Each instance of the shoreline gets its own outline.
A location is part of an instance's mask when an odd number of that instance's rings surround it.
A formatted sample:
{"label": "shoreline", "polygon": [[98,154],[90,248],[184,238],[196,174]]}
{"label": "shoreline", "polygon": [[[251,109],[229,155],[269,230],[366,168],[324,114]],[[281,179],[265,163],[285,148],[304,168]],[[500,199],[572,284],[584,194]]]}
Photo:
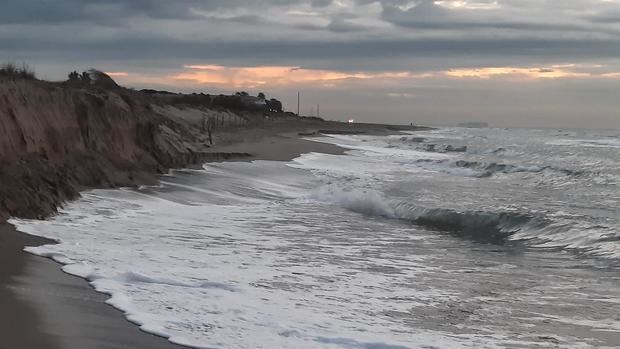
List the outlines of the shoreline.
{"label": "shoreline", "polygon": [[2,329],[2,345],[7,345],[7,348],[23,347],[28,348],[44,347],[53,349],[60,348],[59,343],[51,336],[45,333],[34,305],[20,299],[15,290],[22,289],[20,278],[26,276],[26,268],[33,262],[37,261],[37,257],[24,251],[25,246],[38,246],[54,242],[50,240],[30,235],[17,231],[13,225],[8,223],[0,223],[0,308],[4,310],[0,316],[0,329]]}
{"label": "shoreline", "polygon": [[17,230],[10,223],[1,223],[0,232],[3,238],[0,247],[0,255],[6,256],[12,254],[11,259],[16,267],[9,270],[2,268],[0,275],[0,306],[4,310],[0,316],[0,328],[8,329],[2,336],[0,347],[32,349],[38,348],[61,349],[102,348],[119,349],[134,348],[174,349],[183,347],[169,343],[167,339],[146,333],[127,320],[122,313],[105,303],[109,296],[95,291],[85,279],[70,275],[62,271],[62,265],[51,259],[34,255],[22,250],[27,246],[37,246],[56,242],[46,239],[26,234]]}
{"label": "shoreline", "polygon": [[[0,328],[12,330],[2,334],[2,344],[10,347],[63,349],[96,348],[116,349],[127,348],[184,348],[179,345],[173,344],[164,338],[141,331],[138,326],[127,320],[122,312],[105,303],[110,296],[96,292],[86,280],[63,272],[60,264],[49,258],[40,257],[24,251],[24,247],[56,243],[51,240],[19,232],[13,225],[0,221],[0,309],[9,309],[0,313]],[[269,129],[253,129],[237,130],[234,137],[224,134],[219,145],[212,147],[213,154],[233,154],[230,158],[215,155],[213,161],[251,161],[258,160],[289,161],[305,153],[316,152],[340,155],[345,153],[346,149],[334,145],[306,140],[299,127],[308,125],[282,125]],[[353,134],[395,134],[399,131],[386,125],[360,124],[353,126],[340,123],[326,122],[320,125],[321,131],[348,132],[343,130],[356,129]],[[236,137],[237,141],[225,141]]]}

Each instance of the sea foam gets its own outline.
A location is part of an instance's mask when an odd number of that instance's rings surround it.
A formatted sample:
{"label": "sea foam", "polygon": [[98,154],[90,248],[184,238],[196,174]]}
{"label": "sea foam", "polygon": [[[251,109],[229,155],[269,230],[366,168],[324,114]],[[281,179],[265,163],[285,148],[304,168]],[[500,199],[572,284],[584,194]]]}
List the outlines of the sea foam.
{"label": "sea foam", "polygon": [[[619,166],[606,152],[611,148],[548,144],[554,138],[544,131],[474,130],[448,129],[415,135],[436,143],[466,145],[467,152],[441,154],[412,148],[409,144],[394,148],[402,135],[391,137],[341,135],[316,139],[348,147],[347,156],[307,153],[289,163],[268,162],[209,164],[202,170],[173,171],[162,178],[161,186],[119,190],[92,190],[47,221],[11,220],[22,231],[55,239],[59,244],[28,248],[29,252],[56,259],[66,272],[87,279],[96,290],[112,295],[108,303],[121,310],[130,321],[173,342],[199,348],[462,348],[541,347],[549,338],[567,348],[597,347],[613,340],[613,335],[597,336],[613,328],[613,305],[620,303],[612,274],[614,261],[620,258],[617,215],[618,195],[613,179]],[[471,176],[449,170],[485,171],[490,163],[497,170],[491,177]],[[565,252],[575,252],[604,261],[605,268],[590,268],[590,261]],[[553,169],[587,170],[588,175],[559,174]],[[523,172],[497,167],[497,163],[520,167]],[[587,314],[591,319],[578,321],[573,314]],[[473,166],[454,166],[460,160]]]}

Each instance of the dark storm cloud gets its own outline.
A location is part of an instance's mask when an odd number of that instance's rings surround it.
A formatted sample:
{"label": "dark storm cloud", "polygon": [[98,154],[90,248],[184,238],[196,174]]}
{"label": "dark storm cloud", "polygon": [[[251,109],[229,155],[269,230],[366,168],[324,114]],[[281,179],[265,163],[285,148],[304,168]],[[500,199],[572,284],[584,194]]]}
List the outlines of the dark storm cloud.
{"label": "dark storm cloud", "polygon": [[[610,59],[620,57],[620,39],[526,38],[507,40],[500,38],[419,38],[384,40],[355,40],[339,42],[326,42],[318,40],[304,41],[278,41],[248,40],[232,42],[195,42],[156,37],[144,37],[132,35],[111,40],[54,42],[43,38],[21,38],[0,35],[0,50],[33,53],[60,59],[70,51],[73,59],[88,60],[93,58],[115,60],[174,59],[184,62],[219,62],[233,61],[240,66],[245,59],[246,65],[265,64],[295,65],[300,61],[305,61],[307,67],[346,70],[398,70],[407,69],[422,70],[474,65],[477,61],[490,60],[506,65],[519,65],[550,61],[565,62],[569,56],[572,61]],[[388,68],[384,65],[387,59],[401,60],[400,66],[392,62]],[[417,60],[423,62],[416,66],[412,63]],[[372,66],[365,65],[367,61],[375,62]]]}
{"label": "dark storm cloud", "polygon": [[325,7],[331,4],[332,2],[332,0],[312,0],[312,2],[311,2],[314,7]]}
{"label": "dark storm cloud", "polygon": [[588,28],[582,25],[561,23],[545,22],[544,23],[526,19],[499,18],[491,16],[483,11],[475,11],[459,10],[455,11],[438,5],[435,0],[422,0],[416,6],[409,8],[402,9],[397,2],[391,2],[387,1],[383,3],[383,11],[382,18],[386,21],[399,26],[417,29],[456,30],[497,29],[537,31],[547,31],[551,30],[560,31],[594,31],[594,28]]}
{"label": "dark storm cloud", "polygon": [[190,16],[190,7],[197,1],[188,1],[184,0],[173,2],[158,0],[149,1],[145,0],[128,1],[116,0],[105,1],[101,0],[60,0],[56,1],[40,0],[4,0],[0,14],[0,23],[36,23],[40,24],[51,23],[58,23],[74,21],[86,21],[96,19],[108,19],[112,21],[117,21],[119,17],[126,17],[141,14],[157,18],[186,18]]}
{"label": "dark storm cloud", "polygon": [[583,18],[593,23],[610,24],[615,24],[620,23],[620,11],[615,11],[617,12],[612,12],[593,14],[595,15],[584,16]]}
{"label": "dark storm cloud", "polygon": [[[4,37],[0,34],[0,42],[5,50],[40,50],[44,53],[57,49],[80,55],[93,51],[94,46],[119,59],[135,57],[145,53],[204,59],[216,58],[223,59],[252,52],[250,57],[296,58],[300,57],[331,58],[390,57],[407,55],[424,56],[503,56],[508,60],[515,56],[580,58],[617,56],[618,31],[605,23],[615,23],[620,16],[608,10],[610,6],[594,0],[556,2],[519,0],[498,1],[498,8],[489,10],[455,9],[440,5],[434,0],[409,1],[405,0],[349,0],[348,5],[338,7],[333,0],[261,0],[255,1],[219,0],[4,0],[0,14],[0,24],[39,25],[52,24],[56,26],[73,25],[66,36],[51,37],[45,34],[40,41],[15,31]],[[127,29],[127,33],[113,39],[97,36],[98,26],[128,26],[136,17],[149,18],[152,24],[162,20],[192,21],[191,27],[205,27],[205,35],[174,35],[174,29],[165,26],[146,35]],[[287,9],[303,5],[318,12],[306,20],[286,21],[296,16],[287,14]],[[366,23],[356,7],[375,4],[381,8],[374,23]],[[582,17],[572,18],[564,12],[586,6],[597,10],[586,19]],[[93,37],[72,40],[71,32],[80,26]],[[270,39],[269,33],[280,34],[288,28],[305,33],[292,33],[289,41],[275,35]],[[419,36],[448,31],[453,33],[436,40],[424,39]],[[468,3],[478,6],[492,6],[496,2],[479,0]],[[479,36],[492,28],[501,31],[491,38]],[[565,32],[576,32],[582,36],[571,38]],[[221,30],[221,38],[206,35]],[[235,23],[236,27],[217,27],[226,23]],[[338,34],[336,39],[321,32]],[[383,26],[376,30],[376,22],[383,22]],[[589,39],[588,34],[604,36]],[[252,33],[264,34],[256,38]]]}
{"label": "dark storm cloud", "polygon": [[[224,9],[232,9],[241,7],[261,9],[305,2],[301,0],[256,0],[252,1],[236,0],[111,0],[3,0],[0,15],[0,23],[57,23],[69,21],[83,21],[95,19],[102,21],[108,20],[116,22],[120,17],[125,18],[140,15],[151,17],[157,19],[186,19],[199,18],[191,10],[214,11]],[[313,0],[312,5],[316,7],[324,7],[330,4],[332,0]]]}
{"label": "dark storm cloud", "polygon": [[335,32],[354,32],[363,31],[369,28],[359,25],[355,24],[349,21],[345,18],[336,17],[332,19],[330,23],[327,27],[328,30]]}
{"label": "dark storm cloud", "polygon": [[[541,111],[553,110],[545,123],[552,124],[566,113],[600,116],[601,125],[613,126],[617,108],[615,93],[608,93],[620,80],[620,3],[596,0],[239,0],[3,0],[0,6],[0,60],[26,61],[35,66],[40,77],[64,79],[67,71],[93,66],[110,71],[128,72],[125,84],[147,86],[160,83],[174,89],[178,81],[172,78],[189,64],[202,65],[215,64],[228,67],[283,66],[328,70],[359,73],[363,76],[386,76],[385,72],[408,72],[404,80],[359,79],[339,91],[316,86],[322,98],[333,100],[345,114],[363,109],[372,110],[366,121],[371,121],[377,105],[397,119],[408,120],[413,106],[437,116],[445,112],[445,122],[456,120],[462,110],[492,120],[489,110],[504,111],[506,106],[485,95],[497,95],[499,100],[511,100],[516,96],[533,91],[523,109],[512,116],[536,111],[529,106],[539,104]],[[448,75],[449,71],[462,69],[465,75],[486,67],[509,71],[516,66],[524,77],[494,76],[488,79],[456,78]],[[568,76],[572,83],[552,79],[536,79],[535,74]],[[557,96],[581,96],[540,101],[551,87]],[[296,91],[294,85],[278,86],[286,101],[287,92]],[[202,85],[185,83],[182,88],[201,90]],[[350,103],[336,102],[348,93]],[[381,97],[389,98],[389,103],[380,103]],[[296,93],[291,93],[291,103],[295,103]],[[363,95],[375,98],[371,104]],[[418,79],[416,75],[432,77]]]}

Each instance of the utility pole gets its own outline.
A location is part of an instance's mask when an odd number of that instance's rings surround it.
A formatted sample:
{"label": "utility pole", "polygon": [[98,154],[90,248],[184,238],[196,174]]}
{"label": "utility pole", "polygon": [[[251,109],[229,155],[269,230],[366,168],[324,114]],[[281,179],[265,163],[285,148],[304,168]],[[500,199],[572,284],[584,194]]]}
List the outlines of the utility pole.
{"label": "utility pole", "polygon": [[300,92],[298,92],[297,99],[297,116],[300,116]]}
{"label": "utility pole", "polygon": [[319,117],[320,117],[320,106],[321,105],[317,104],[317,112],[316,116]]}

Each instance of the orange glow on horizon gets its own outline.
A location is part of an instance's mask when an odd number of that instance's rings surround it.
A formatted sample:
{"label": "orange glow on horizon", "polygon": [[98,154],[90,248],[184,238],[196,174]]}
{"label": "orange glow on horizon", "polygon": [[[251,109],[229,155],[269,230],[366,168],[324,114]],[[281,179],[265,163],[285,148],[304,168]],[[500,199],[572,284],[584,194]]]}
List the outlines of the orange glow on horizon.
{"label": "orange glow on horizon", "polygon": [[620,72],[609,72],[611,73],[607,73],[601,74],[602,77],[609,78],[620,78]]}
{"label": "orange glow on horizon", "polygon": [[[265,66],[239,67],[208,64],[204,65],[186,65],[178,72],[166,75],[131,73],[123,71],[107,72],[108,75],[124,83],[161,86],[183,86],[187,88],[202,85],[209,85],[227,88],[245,88],[250,89],[265,86],[312,85],[316,87],[334,88],[347,83],[362,83],[394,87],[394,83],[399,85],[413,83],[417,80],[434,81],[457,79],[468,79],[485,80],[498,79],[510,81],[525,81],[567,79],[620,79],[620,72],[608,71],[601,71],[604,65],[563,63],[546,66],[520,67],[500,67],[455,68],[441,71],[414,72],[410,71],[356,72],[305,68],[297,66]],[[391,92],[386,96],[404,98],[413,98],[413,96]]]}
{"label": "orange glow on horizon", "polygon": [[190,70],[171,76],[173,80],[182,80],[191,81],[202,84],[225,85],[239,87],[255,87],[268,84],[273,85],[282,85],[319,82],[320,83],[327,83],[353,79],[361,80],[386,78],[389,79],[394,79],[414,77],[414,75],[408,72],[383,72],[375,73],[353,72],[345,72],[316,69],[308,69],[300,67],[290,66],[267,66],[245,67],[228,67],[216,65],[186,65],[185,68]]}
{"label": "orange glow on horizon", "polygon": [[[458,78],[471,78],[488,79],[496,77],[519,77],[529,79],[554,79],[572,77],[589,77],[593,74],[586,72],[579,72],[556,67],[552,68],[530,68],[508,67],[489,67],[469,69],[453,69],[443,72],[446,76]],[[563,66],[567,67],[570,65],[565,65]]]}
{"label": "orange glow on horizon", "polygon": [[214,65],[185,65],[184,68],[188,69],[207,70],[220,71],[224,69],[225,68],[224,66]]}
{"label": "orange glow on horizon", "polygon": [[107,75],[111,77],[125,77],[129,76],[129,73],[125,72],[103,72]]}

